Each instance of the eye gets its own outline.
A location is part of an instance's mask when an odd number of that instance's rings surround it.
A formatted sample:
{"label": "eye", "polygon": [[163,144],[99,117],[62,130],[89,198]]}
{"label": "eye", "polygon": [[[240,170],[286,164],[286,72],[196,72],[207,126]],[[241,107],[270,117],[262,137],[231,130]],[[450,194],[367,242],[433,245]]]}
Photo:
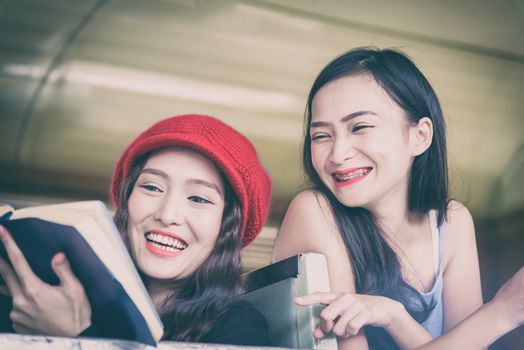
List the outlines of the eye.
{"label": "eye", "polygon": [[213,204],[212,202],[200,196],[195,195],[193,196],[188,197],[189,200],[196,203],[201,204]]}
{"label": "eye", "polygon": [[312,135],[311,136],[311,141],[317,142],[321,141],[325,141],[329,139],[330,139],[330,135],[326,133],[316,133]]}
{"label": "eye", "polygon": [[354,126],[353,125],[352,132],[356,132],[366,128],[372,128],[375,126],[362,124],[358,124]]}
{"label": "eye", "polygon": [[146,184],[138,186],[148,191],[152,192],[156,192],[163,193],[163,190],[156,186],[151,184]]}

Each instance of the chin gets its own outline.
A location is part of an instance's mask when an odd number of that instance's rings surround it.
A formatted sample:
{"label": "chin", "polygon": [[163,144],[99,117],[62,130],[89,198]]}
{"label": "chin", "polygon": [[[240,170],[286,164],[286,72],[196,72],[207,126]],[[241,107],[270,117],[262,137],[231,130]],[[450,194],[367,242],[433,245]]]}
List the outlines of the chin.
{"label": "chin", "polygon": [[365,207],[366,203],[365,201],[355,197],[356,196],[351,196],[346,194],[342,195],[338,194],[340,195],[336,195],[337,200],[342,204],[347,207],[353,207],[351,208],[360,207]]}
{"label": "chin", "polygon": [[183,279],[186,277],[188,277],[178,272],[174,272],[158,273],[158,271],[143,271],[143,272],[148,278],[159,281],[163,281],[170,282]]}

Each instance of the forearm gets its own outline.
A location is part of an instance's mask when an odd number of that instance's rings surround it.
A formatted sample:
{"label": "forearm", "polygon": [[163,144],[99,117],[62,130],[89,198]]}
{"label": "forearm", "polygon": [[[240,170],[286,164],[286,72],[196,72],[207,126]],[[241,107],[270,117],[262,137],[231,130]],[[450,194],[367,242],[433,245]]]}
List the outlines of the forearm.
{"label": "forearm", "polygon": [[504,334],[512,329],[511,325],[500,318],[494,304],[488,303],[479,308],[478,310],[456,326],[440,337],[429,343],[418,348],[420,350],[465,349],[484,349]]}
{"label": "forearm", "polygon": [[395,315],[389,324],[384,328],[396,343],[400,349],[406,350],[411,349],[415,349],[429,342],[433,339],[432,335],[414,319],[409,314],[401,303],[395,303],[393,307],[394,309],[393,314]]}
{"label": "forearm", "polygon": [[366,337],[363,330],[361,331],[360,331],[358,335],[347,338],[337,338],[338,346],[338,350],[368,350],[369,348]]}

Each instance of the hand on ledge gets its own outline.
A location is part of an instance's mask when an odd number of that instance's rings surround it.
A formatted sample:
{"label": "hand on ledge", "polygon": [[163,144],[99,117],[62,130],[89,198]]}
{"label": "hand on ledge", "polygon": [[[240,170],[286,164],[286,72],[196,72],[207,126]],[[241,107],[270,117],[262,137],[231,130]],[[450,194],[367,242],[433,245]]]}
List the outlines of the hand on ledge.
{"label": "hand on ledge", "polygon": [[521,267],[517,273],[501,287],[493,299],[488,303],[494,306],[493,310],[496,314],[497,318],[503,322],[505,328],[509,331],[524,324],[524,267]]}

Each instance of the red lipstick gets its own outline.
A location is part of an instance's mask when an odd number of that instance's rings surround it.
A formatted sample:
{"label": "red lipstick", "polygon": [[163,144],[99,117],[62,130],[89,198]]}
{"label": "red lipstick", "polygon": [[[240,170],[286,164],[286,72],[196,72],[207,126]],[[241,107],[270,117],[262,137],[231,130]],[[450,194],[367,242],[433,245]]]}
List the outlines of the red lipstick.
{"label": "red lipstick", "polygon": [[334,180],[336,187],[342,187],[351,185],[356,183],[364,179],[371,171],[373,167],[358,167],[338,171],[331,173]]}
{"label": "red lipstick", "polygon": [[182,251],[188,247],[188,244],[182,239],[172,232],[160,230],[154,230],[146,232],[145,237],[146,241],[145,244],[147,249],[152,253],[158,256],[166,257],[167,256],[176,256],[180,255]]}

